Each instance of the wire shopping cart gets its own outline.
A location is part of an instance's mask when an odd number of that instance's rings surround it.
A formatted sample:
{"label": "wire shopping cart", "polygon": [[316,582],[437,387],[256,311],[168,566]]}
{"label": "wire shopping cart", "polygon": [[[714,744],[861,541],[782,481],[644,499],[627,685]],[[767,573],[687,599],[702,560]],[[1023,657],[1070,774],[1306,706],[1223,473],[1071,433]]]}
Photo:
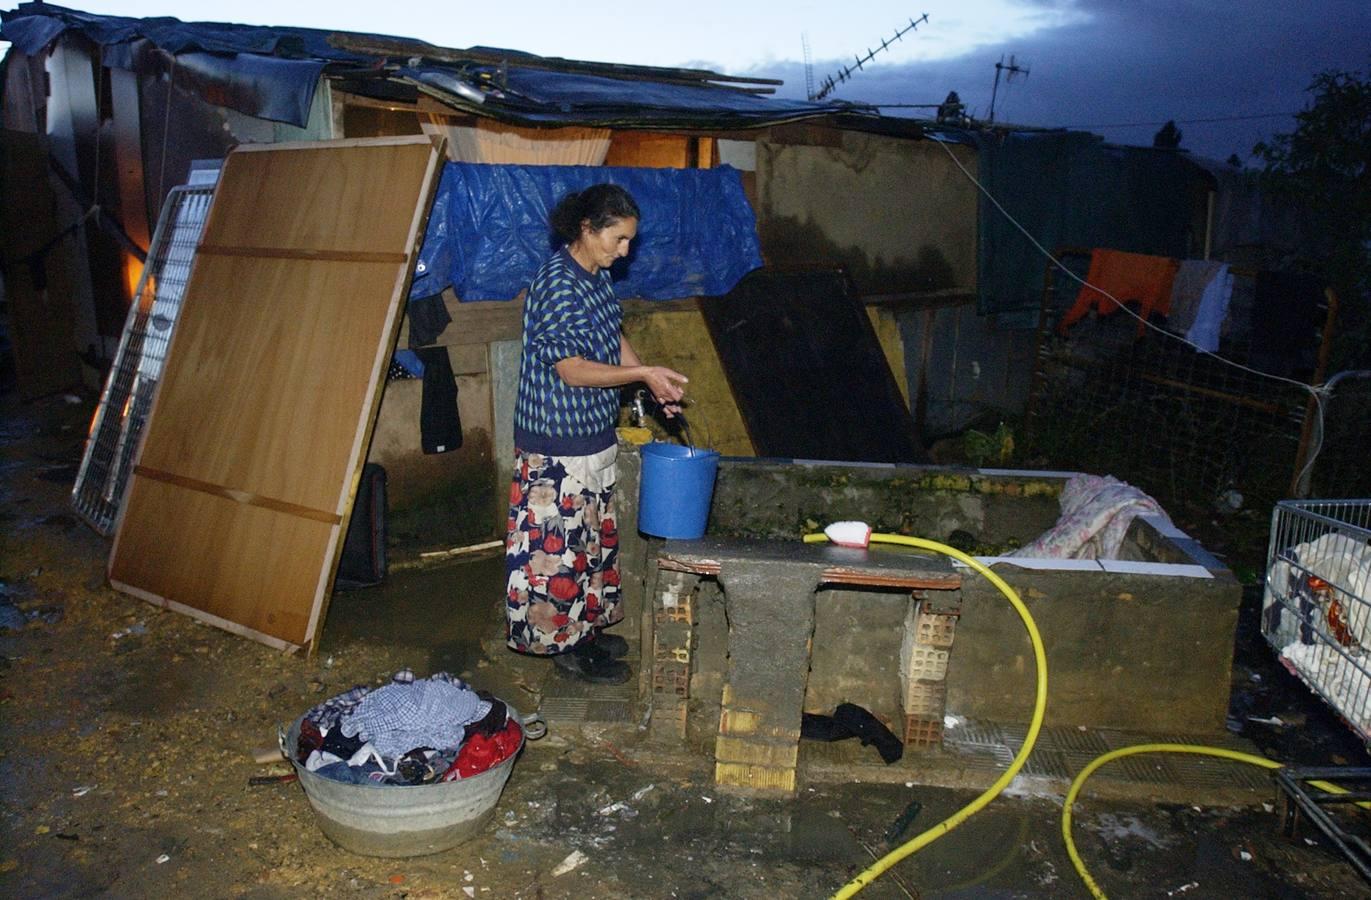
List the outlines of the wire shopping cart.
{"label": "wire shopping cart", "polygon": [[1367,745],[1371,745],[1371,500],[1288,500],[1279,502],[1274,510],[1260,629],[1281,663],[1326,701]]}
{"label": "wire shopping cart", "polygon": [[[1371,743],[1371,500],[1288,500],[1279,502],[1273,513],[1260,629],[1281,663],[1332,707],[1366,746]],[[1371,882],[1371,844],[1357,818],[1337,815],[1351,803],[1370,798],[1371,768],[1342,766],[1317,768],[1284,768],[1276,776],[1283,831],[1293,837],[1301,819],[1309,821],[1331,840],[1367,881]],[[1318,787],[1320,779],[1341,783],[1349,792],[1340,795]]]}

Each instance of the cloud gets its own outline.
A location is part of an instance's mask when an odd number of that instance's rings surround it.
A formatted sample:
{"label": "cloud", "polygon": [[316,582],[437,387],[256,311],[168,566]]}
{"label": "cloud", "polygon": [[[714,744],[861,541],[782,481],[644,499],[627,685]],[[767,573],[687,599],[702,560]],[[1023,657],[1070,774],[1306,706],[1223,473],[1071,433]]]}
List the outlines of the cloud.
{"label": "cloud", "polygon": [[[1237,118],[1297,112],[1309,103],[1307,88],[1315,74],[1331,69],[1371,72],[1371,4],[1363,0],[1316,0],[1299,4],[1270,0],[1231,5],[1225,14],[1218,6],[1181,0],[1088,0],[1031,4],[1061,23],[1019,39],[987,43],[954,59],[868,66],[830,96],[855,102],[936,104],[953,89],[979,118],[989,113],[996,62],[1011,55],[1030,70],[1028,76],[1001,81],[995,101],[995,121],[1041,126],[1067,126],[1096,131],[1113,142],[1149,145],[1157,128],[1168,119],[1177,120],[1184,134],[1182,146],[1204,156],[1223,159],[1233,152],[1245,159],[1254,143],[1294,127],[1292,118]],[[788,61],[761,66],[750,72],[787,80],[777,96],[801,97],[804,93],[804,65]],[[838,69],[843,61],[815,61],[815,81]],[[928,111],[891,109],[891,114],[927,115]],[[930,34],[938,24],[930,17]]]}

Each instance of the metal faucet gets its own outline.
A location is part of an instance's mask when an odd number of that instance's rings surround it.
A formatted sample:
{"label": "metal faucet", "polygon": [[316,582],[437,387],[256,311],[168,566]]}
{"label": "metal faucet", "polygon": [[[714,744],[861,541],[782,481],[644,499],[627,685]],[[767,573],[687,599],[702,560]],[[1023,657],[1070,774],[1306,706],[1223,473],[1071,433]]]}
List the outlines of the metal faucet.
{"label": "metal faucet", "polygon": [[635,393],[631,403],[631,412],[630,417],[635,427],[644,427],[644,423],[649,418],[648,407],[648,392],[644,389],[638,389]]}

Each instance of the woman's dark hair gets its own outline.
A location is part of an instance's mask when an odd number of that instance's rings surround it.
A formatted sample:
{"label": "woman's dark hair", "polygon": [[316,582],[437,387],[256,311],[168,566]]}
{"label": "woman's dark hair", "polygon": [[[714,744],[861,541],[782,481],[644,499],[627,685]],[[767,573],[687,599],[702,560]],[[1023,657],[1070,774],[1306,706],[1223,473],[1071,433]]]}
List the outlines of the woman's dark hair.
{"label": "woman's dark hair", "polygon": [[640,219],[640,210],[630,193],[620,186],[608,183],[599,183],[580,191],[568,193],[557,204],[550,215],[550,224],[555,235],[568,245],[580,238],[582,221],[588,221],[591,229],[597,231],[611,225],[616,221],[629,218]]}

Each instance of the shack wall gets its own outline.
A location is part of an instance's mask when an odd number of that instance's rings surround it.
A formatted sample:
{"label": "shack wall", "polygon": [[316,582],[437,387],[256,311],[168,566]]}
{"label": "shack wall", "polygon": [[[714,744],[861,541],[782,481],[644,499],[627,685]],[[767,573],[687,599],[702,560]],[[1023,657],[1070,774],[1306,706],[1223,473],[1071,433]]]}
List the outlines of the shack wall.
{"label": "shack wall", "polygon": [[786,138],[756,141],[756,206],[763,251],[769,265],[841,264],[849,271],[859,295],[866,298],[880,340],[920,432],[931,440],[992,419],[1015,419],[1025,408],[1035,343],[1034,321],[980,316],[976,310],[979,192],[957,163],[974,177],[979,169],[975,151],[969,147],[848,132],[817,134],[813,129],[780,133]]}
{"label": "shack wall", "polygon": [[485,347],[478,345],[459,345],[447,347],[458,391],[458,409],[463,431],[462,447],[445,453],[429,454],[422,453],[420,422],[423,388],[422,379],[389,380],[384,388],[367,460],[386,469],[390,512],[389,531],[400,544],[428,549],[448,548],[487,540],[493,532],[493,513],[497,507],[497,485],[490,475],[495,468],[490,382]]}
{"label": "shack wall", "polygon": [[[67,177],[54,179],[58,222],[80,222],[95,197],[96,148],[99,120],[90,46],[68,35],[58,40],[44,62],[48,88],[45,116],[50,155]],[[73,270],[67,284],[70,292],[73,356],[89,347],[98,351],[112,350],[114,312],[128,301],[121,294],[116,249],[93,218],[71,234]],[[82,379],[88,387],[99,387],[99,373],[88,364],[82,368]],[[76,181],[82,194],[76,197],[66,179]]]}
{"label": "shack wall", "polygon": [[1036,322],[1017,321],[1007,316],[979,315],[974,294],[966,294],[917,308],[901,308],[895,315],[904,352],[901,380],[912,392],[911,408],[922,435],[931,443],[975,425],[985,430],[994,429],[997,420],[1014,420],[1026,410],[1034,366],[1036,343]]}
{"label": "shack wall", "polygon": [[757,213],[764,254],[770,264],[785,265],[835,262],[844,265],[863,295],[947,291],[973,291],[976,283],[977,192],[973,184],[961,174],[948,154],[952,153],[974,174],[976,170],[975,152],[966,147],[948,147],[929,141],[891,138],[855,132],[839,132],[830,146],[797,145],[765,140],[757,142]]}

